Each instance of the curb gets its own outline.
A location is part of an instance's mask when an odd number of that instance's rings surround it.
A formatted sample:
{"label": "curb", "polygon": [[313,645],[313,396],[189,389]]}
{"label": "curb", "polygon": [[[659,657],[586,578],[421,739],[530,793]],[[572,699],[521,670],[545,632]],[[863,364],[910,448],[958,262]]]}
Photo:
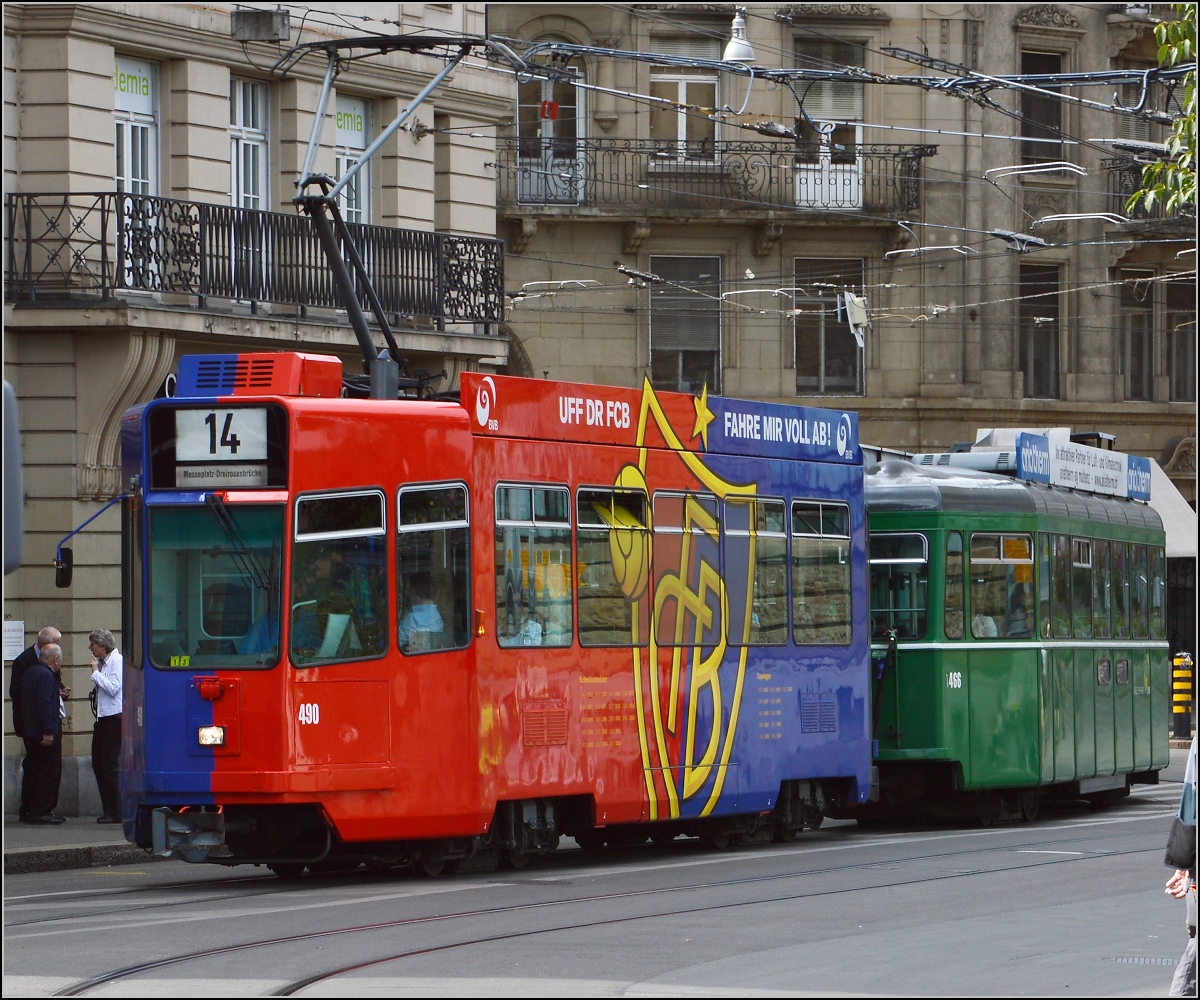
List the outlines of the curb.
{"label": "curb", "polygon": [[1170,749],[1179,749],[1186,750],[1190,749],[1191,743],[1191,739],[1177,739],[1172,737],[1169,742]]}
{"label": "curb", "polygon": [[5,853],[3,871],[7,875],[90,868],[98,866],[132,865],[150,863],[158,860],[143,849],[129,844],[55,848],[37,848],[16,850]]}

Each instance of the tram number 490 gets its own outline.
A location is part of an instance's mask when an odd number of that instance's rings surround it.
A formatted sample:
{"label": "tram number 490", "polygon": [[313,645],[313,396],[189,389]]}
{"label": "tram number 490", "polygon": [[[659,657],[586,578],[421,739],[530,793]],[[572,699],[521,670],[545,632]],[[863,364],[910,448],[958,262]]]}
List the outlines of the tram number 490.
{"label": "tram number 490", "polygon": [[298,721],[300,725],[315,725],[319,723],[320,712],[318,703],[303,703],[299,706]]}
{"label": "tram number 490", "polygon": [[962,673],[959,671],[952,671],[947,674],[947,687],[954,689],[958,689],[962,687]]}

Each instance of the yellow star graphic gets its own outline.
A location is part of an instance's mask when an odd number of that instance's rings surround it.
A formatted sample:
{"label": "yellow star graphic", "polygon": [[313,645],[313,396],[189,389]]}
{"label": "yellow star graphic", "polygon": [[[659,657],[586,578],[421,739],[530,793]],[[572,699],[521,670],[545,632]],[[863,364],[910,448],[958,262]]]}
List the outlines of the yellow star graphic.
{"label": "yellow star graphic", "polygon": [[696,415],[696,419],[692,435],[693,440],[698,434],[702,437],[704,448],[708,449],[707,435],[708,425],[716,418],[707,405],[707,385],[705,384],[699,397],[694,397],[693,402]]}

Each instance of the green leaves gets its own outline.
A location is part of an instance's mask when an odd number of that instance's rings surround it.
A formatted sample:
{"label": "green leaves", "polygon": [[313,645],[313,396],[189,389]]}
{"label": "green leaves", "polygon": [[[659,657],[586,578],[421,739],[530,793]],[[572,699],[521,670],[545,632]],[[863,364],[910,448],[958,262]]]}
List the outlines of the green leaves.
{"label": "green leaves", "polygon": [[[1131,212],[1140,204],[1148,211],[1160,203],[1168,213],[1196,209],[1196,74],[1193,69],[1184,76],[1181,110],[1165,143],[1168,159],[1144,166],[1142,177],[1142,187],[1127,200],[1127,210]],[[1194,60],[1196,51],[1196,5],[1192,3],[1175,3],[1174,7],[1179,19],[1157,25],[1154,33],[1159,44],[1158,57],[1160,65],[1168,68]]]}

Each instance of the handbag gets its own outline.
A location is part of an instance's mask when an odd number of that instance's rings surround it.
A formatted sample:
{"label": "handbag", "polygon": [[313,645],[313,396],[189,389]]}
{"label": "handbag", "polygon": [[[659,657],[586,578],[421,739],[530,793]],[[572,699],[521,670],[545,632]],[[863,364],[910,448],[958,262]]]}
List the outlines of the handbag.
{"label": "handbag", "polygon": [[1167,867],[1179,870],[1194,871],[1196,862],[1196,839],[1197,829],[1195,825],[1185,823],[1176,816],[1173,821],[1169,834],[1164,862]]}

